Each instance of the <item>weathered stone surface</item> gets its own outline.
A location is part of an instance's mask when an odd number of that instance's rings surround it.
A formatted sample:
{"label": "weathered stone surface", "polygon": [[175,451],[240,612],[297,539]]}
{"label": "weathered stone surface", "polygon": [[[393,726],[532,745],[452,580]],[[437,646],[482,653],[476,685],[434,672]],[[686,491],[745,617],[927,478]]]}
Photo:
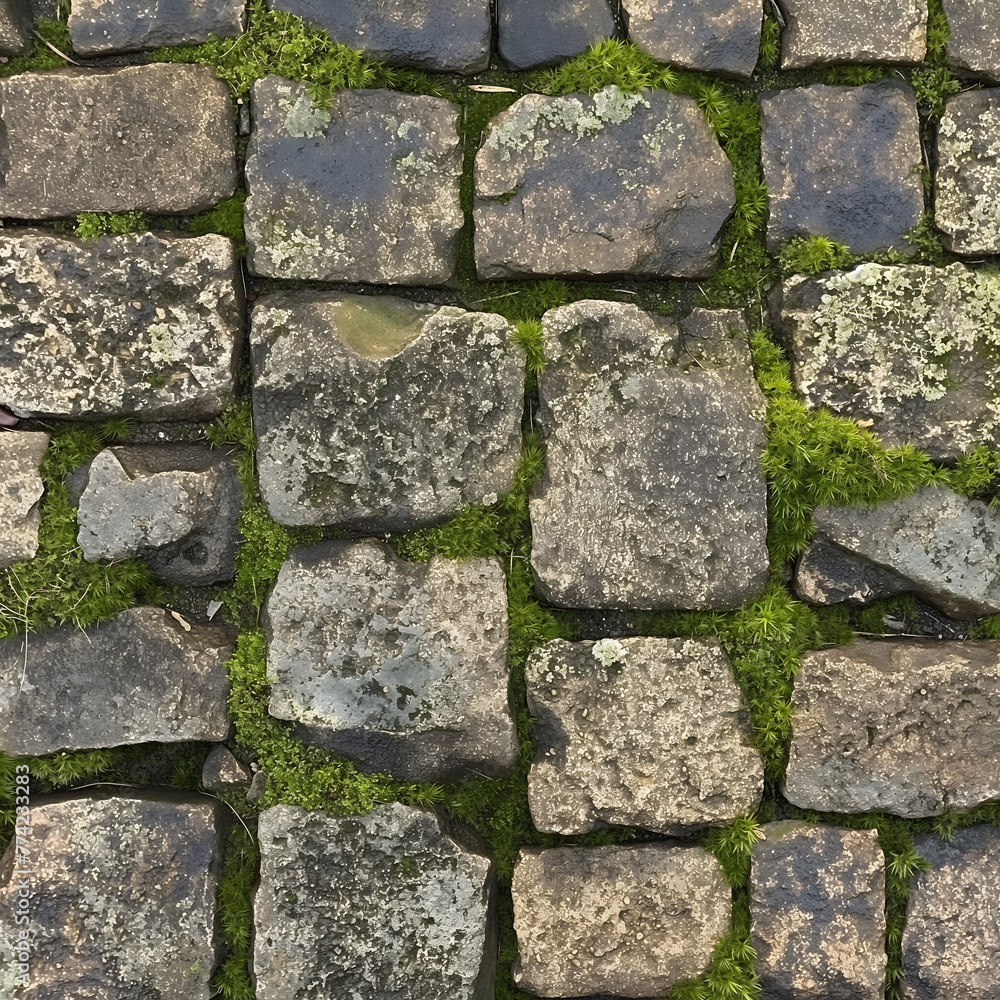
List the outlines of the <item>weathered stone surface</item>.
{"label": "weathered stone surface", "polygon": [[657,59],[687,68],[748,80],[757,62],[761,31],[762,15],[760,4],[749,0],[622,0],[622,14],[632,41],[641,49]]}
{"label": "weathered stone surface", "polygon": [[949,844],[931,835],[915,837],[915,850],[932,864],[931,870],[918,872],[911,886],[906,924],[902,944],[903,983],[902,994],[905,1000],[992,1000],[1000,994],[1000,921],[997,911],[996,885],[1000,885],[1000,829],[985,825],[958,830]]}
{"label": "weathered stone surface", "polygon": [[472,772],[496,776],[508,770],[516,757],[513,723],[507,701],[507,616],[505,578],[499,565],[493,560],[471,559],[461,562],[435,557],[427,564],[398,561],[387,546],[375,541],[355,543],[337,541],[297,550],[284,564],[266,606],[265,623],[269,639],[268,676],[271,683],[270,714],[297,722],[300,737],[344,754],[370,770],[387,770],[405,780],[452,780]]}
{"label": "weathered stone surface", "polygon": [[823,406],[872,430],[888,448],[910,443],[939,461],[951,460],[980,444],[1000,448],[1000,378],[995,357],[1000,346],[1000,277],[955,263],[943,269],[920,266],[885,266],[867,262],[846,273],[836,272],[810,278],[798,276],[785,280],[780,322],[792,354],[794,382],[810,407]]}
{"label": "weathered stone surface", "polygon": [[700,336],[710,329],[681,331],[673,321],[643,313],[634,306],[602,301],[584,301],[547,312],[543,318],[544,347],[549,363],[539,380],[540,405],[537,420],[546,440],[546,473],[536,486],[530,506],[533,542],[531,561],[539,594],[558,606],[589,608],[734,608],[755,594],[767,580],[765,486],[761,469],[763,400],[751,374],[741,318],[731,313],[734,339],[717,341]]}
{"label": "weathered stone surface", "polygon": [[724,823],[756,809],[763,791],[763,761],[752,745],[748,714],[729,662],[718,643],[704,640],[630,638],[580,642],[553,641],[533,652],[526,666],[527,701],[534,723],[535,754],[528,780],[528,800],[536,829],[570,836],[608,825],[636,826],[662,833],[683,834],[704,826]]}
{"label": "weathered stone surface", "polygon": [[781,822],[764,825],[765,840],[755,847],[751,870],[751,943],[757,954],[756,973],[760,977],[762,995],[772,1000],[878,1000],[882,999],[885,964],[885,886],[884,859],[875,830],[855,831],[813,826],[797,822]]}
{"label": "weathered stone surface", "polygon": [[245,214],[250,268],[259,275],[355,282],[410,284],[442,284],[452,276],[456,264],[457,234],[464,221],[458,197],[462,158],[457,131],[458,107],[443,99],[378,90],[340,91],[328,109],[316,107],[302,85],[271,75],[253,85],[254,128],[246,165],[247,198]]}
{"label": "weathered stone surface", "polygon": [[635,846],[566,847],[546,850],[523,848],[513,878],[514,921],[520,956],[514,964],[514,981],[524,990],[546,997],[576,997],[603,992],[624,997],[648,997],[666,995],[674,981],[699,975],[708,964],[714,944],[730,927],[731,892],[714,857],[700,848],[647,844]]}
{"label": "weathered stone surface", "polygon": [[424,1000],[431,997],[452,1000],[492,1000],[494,989],[497,935],[494,911],[494,878],[490,859],[463,849],[443,832],[433,815],[395,803],[380,806],[367,816],[333,819],[295,807],[276,806],[260,816],[261,878],[254,900],[255,921],[254,970],[258,1000],[331,997],[359,1000]]}
{"label": "weathered stone surface", "polygon": [[44,487],[39,471],[50,437],[47,433],[8,431],[0,433],[0,527],[0,570],[17,562],[33,558],[38,548],[38,532],[41,518],[40,505]]}
{"label": "weathered stone surface", "polygon": [[1000,554],[1000,513],[981,502],[968,499],[945,488],[925,487],[902,499],[881,504],[875,508],[827,507],[814,511],[815,536],[800,559],[794,584],[800,596],[816,604],[848,603],[861,605],[876,598],[910,591],[955,619],[969,619],[1000,612],[1000,574],[996,571]]}
{"label": "weathered stone surface", "polygon": [[466,74],[478,73],[488,68],[492,30],[489,0],[355,0],[331,3],[326,0],[268,0],[268,8],[286,10],[323,29],[333,40],[363,51],[372,58],[394,65],[413,66],[425,70]]}
{"label": "weathered stone surface", "polygon": [[[6,998],[100,998],[104,1000],[207,1000],[217,994],[209,984],[222,948],[216,933],[216,893],[222,865],[222,807],[205,798],[162,792],[141,792],[106,797],[52,796],[31,800],[29,828],[20,842],[28,853],[17,855],[18,840],[11,842],[3,859],[0,916],[0,994]],[[27,977],[19,984],[18,951],[28,934]]]}
{"label": "weathered stone surface", "polygon": [[923,214],[923,193],[919,170],[922,161],[916,100],[909,86],[892,79],[862,86],[834,87],[819,84],[762,95],[762,166],[771,206],[767,237],[769,250],[776,253],[784,242],[795,237],[822,235],[847,245],[854,253],[868,253],[891,248],[906,254],[914,251],[904,236]]}
{"label": "weathered stone surface", "polygon": [[83,241],[28,231],[0,239],[0,404],[22,416],[42,415],[80,419],[125,415],[145,420],[206,420],[218,415],[234,397],[234,369],[241,325],[241,303],[236,284],[236,262],[230,240],[214,235],[192,238],[144,234]]}
{"label": "weathered stone surface", "polygon": [[175,585],[205,585],[234,578],[240,504],[242,492],[231,457],[198,444],[107,448],[91,462],[78,508],[79,543],[88,562],[138,557],[147,561],[156,575]]}
{"label": "weathered stone surface", "polygon": [[490,504],[509,488],[521,456],[520,422],[523,404],[523,354],[508,322],[496,314],[472,313],[384,296],[368,297],[330,293],[278,294],[259,299],[253,311],[251,338],[254,368],[254,409],[261,491],[275,520],[290,525],[332,524],[354,531],[396,532],[434,523],[471,504]]}
{"label": "weathered stone surface", "polygon": [[230,725],[226,712],[228,682],[225,664],[234,650],[235,632],[227,626],[187,624],[158,608],[141,607],[128,610],[85,632],[68,626],[0,641],[0,750],[11,755],[40,755],[62,750],[108,747],[149,742],[222,741],[228,736]]}
{"label": "weathered stone surface", "polygon": [[224,745],[219,744],[213,747],[207,756],[203,766],[201,784],[207,791],[217,793],[249,788],[251,781],[250,774]]}
{"label": "weathered stone surface", "polygon": [[938,163],[935,188],[935,224],[944,235],[945,245],[958,254],[1000,254],[1000,88],[965,92],[950,99],[940,121],[938,133]]}
{"label": "weathered stone surface", "polygon": [[0,216],[27,219],[59,218],[81,212],[141,210],[161,215],[188,214],[204,210],[233,193],[237,180],[234,117],[228,88],[207,65],[153,64],[102,70],[73,68],[19,74],[0,80],[0,104],[5,135],[4,182],[0,189]]}
{"label": "weathered stone surface", "polygon": [[1000,796],[1000,641],[857,640],[850,646],[805,654],[793,693],[793,735],[784,795],[796,805],[821,811],[855,813],[885,811],[906,817],[937,816],[948,809],[963,810]]}
{"label": "weathered stone surface", "polygon": [[839,0],[835,4],[811,0],[783,0],[782,7],[787,23],[781,38],[781,70],[787,70],[839,63],[921,63],[926,53],[927,3],[915,0]]}
{"label": "weathered stone surface", "polygon": [[0,56],[15,56],[27,53],[32,46],[32,12],[29,4],[22,0],[0,0]]}
{"label": "weathered stone surface", "polygon": [[210,36],[221,38],[241,34],[244,26],[244,5],[237,0],[194,0],[180,4],[165,4],[152,0],[73,0],[68,26],[73,49],[76,53],[90,57],[117,52],[132,52],[164,46],[193,45],[207,41]]}
{"label": "weathered stone surface", "polygon": [[536,275],[605,276],[609,275],[703,277],[715,271],[721,230],[735,203],[731,166],[692,98],[659,91],[628,95],[613,86],[592,95],[557,97],[528,94],[492,120],[475,163],[475,249],[477,273],[482,280]]}
{"label": "weathered stone surface", "polygon": [[582,54],[591,46],[611,37],[615,31],[615,20],[607,0],[557,0],[541,5],[533,0],[501,0],[498,4],[498,51],[505,63],[513,69],[525,69],[536,66],[549,65]]}
{"label": "weathered stone surface", "polygon": [[947,47],[947,61],[950,68],[959,74],[1000,83],[1000,8],[991,0],[942,0],[942,4],[950,32]]}

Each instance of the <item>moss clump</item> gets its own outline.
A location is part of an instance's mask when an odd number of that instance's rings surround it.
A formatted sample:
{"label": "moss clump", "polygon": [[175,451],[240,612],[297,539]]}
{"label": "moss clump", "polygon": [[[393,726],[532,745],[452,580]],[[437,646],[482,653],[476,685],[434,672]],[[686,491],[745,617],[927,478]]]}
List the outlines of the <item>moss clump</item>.
{"label": "moss clump", "polygon": [[145,231],[150,227],[146,214],[138,210],[120,213],[82,213],[77,216],[76,224],[73,231],[75,236],[83,240],[88,240],[107,235],[116,236]]}
{"label": "moss clump", "polygon": [[799,274],[812,275],[828,270],[849,266],[855,260],[848,247],[824,236],[798,237],[787,242],[779,254],[780,267],[784,274]]}
{"label": "moss clump", "polygon": [[196,236],[215,234],[224,236],[233,241],[235,254],[242,256],[246,254],[247,248],[244,226],[244,210],[246,198],[246,190],[240,190],[235,195],[220,202],[213,208],[192,218],[188,224],[189,231]]}

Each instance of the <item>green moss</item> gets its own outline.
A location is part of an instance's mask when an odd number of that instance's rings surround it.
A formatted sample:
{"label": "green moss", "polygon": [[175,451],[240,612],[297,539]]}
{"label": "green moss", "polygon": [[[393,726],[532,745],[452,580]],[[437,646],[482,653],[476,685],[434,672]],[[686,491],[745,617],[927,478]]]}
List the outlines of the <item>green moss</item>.
{"label": "green moss", "polygon": [[772,69],[778,66],[780,59],[781,28],[776,19],[769,15],[763,20],[758,63],[759,68]]}
{"label": "green moss", "polygon": [[783,273],[812,275],[831,269],[844,267],[850,265],[854,259],[847,246],[823,236],[794,238],[786,243],[779,254],[779,262]]}
{"label": "green moss", "polygon": [[[69,56],[72,50],[67,24],[63,21],[40,18],[34,22],[34,29],[40,37],[36,38],[32,49],[29,53],[9,59],[6,63],[0,65],[0,78],[9,77],[26,72],[62,68],[68,66],[68,60],[65,56]],[[54,51],[49,45],[63,52],[63,56]]]}
{"label": "green moss", "polygon": [[146,231],[149,227],[149,221],[142,211],[129,211],[120,213],[82,213],[77,216],[74,235],[83,240],[93,239],[106,235],[114,236]]}
{"label": "green moss", "polygon": [[914,90],[918,103],[932,115],[939,116],[944,112],[947,98],[960,92],[962,85],[944,66],[925,66],[911,72],[910,83]]}
{"label": "green moss", "polygon": [[224,869],[219,884],[217,898],[221,932],[226,949],[226,955],[213,979],[213,986],[225,1000],[252,1000],[254,993],[248,966],[250,956],[253,922],[251,899],[259,868],[259,848],[239,820],[231,823],[227,834]]}
{"label": "green moss", "polygon": [[942,0],[928,0],[927,56],[927,61],[941,63],[945,58],[947,44],[950,38],[950,31]]}
{"label": "green moss", "polygon": [[211,209],[192,218],[188,224],[189,231],[196,236],[211,234],[218,234],[233,240],[235,254],[242,256],[246,254],[247,248],[244,226],[244,209],[246,198],[246,191],[240,190],[233,196],[223,200]]}

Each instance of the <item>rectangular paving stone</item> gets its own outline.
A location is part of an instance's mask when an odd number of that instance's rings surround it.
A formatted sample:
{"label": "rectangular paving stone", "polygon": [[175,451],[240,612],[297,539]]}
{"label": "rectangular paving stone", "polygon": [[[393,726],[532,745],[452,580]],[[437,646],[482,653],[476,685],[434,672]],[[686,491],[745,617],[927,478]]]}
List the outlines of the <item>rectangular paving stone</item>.
{"label": "rectangular paving stone", "polygon": [[229,90],[209,66],[177,64],[152,64],[114,69],[67,69],[24,73],[0,80],[0,119],[5,133],[4,181],[0,188],[0,216],[27,220],[59,218],[82,212],[119,212],[136,209],[160,215],[189,214],[208,209],[234,192],[237,180],[234,115]]}
{"label": "rectangular paving stone", "polygon": [[610,38],[615,32],[615,18],[607,0],[550,0],[541,4],[533,0],[502,0],[497,7],[498,51],[501,58],[512,69],[517,70],[552,64],[582,54],[591,46]]}
{"label": "rectangular paving stone", "polygon": [[949,38],[946,49],[948,67],[960,75],[1000,83],[1000,6],[993,0],[942,0],[942,6],[949,26]]}
{"label": "rectangular paving stone", "polygon": [[33,558],[38,548],[38,535],[41,518],[40,502],[44,491],[44,485],[39,470],[51,436],[42,432],[0,431],[0,570],[17,562]]}

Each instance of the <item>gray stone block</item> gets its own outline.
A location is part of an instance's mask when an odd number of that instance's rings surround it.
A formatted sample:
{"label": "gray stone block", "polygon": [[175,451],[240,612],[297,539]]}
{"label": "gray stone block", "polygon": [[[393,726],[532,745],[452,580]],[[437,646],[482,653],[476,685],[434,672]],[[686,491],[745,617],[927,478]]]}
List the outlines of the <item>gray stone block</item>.
{"label": "gray stone block", "polygon": [[512,968],[517,986],[542,997],[574,997],[606,993],[621,997],[651,997],[666,994],[675,981],[700,975],[709,963],[714,945],[730,927],[731,891],[714,856],[700,848],[646,844],[634,846],[561,847],[547,850],[524,848],[514,872],[512,892],[519,957]]}
{"label": "gray stone block", "polygon": [[884,859],[875,830],[853,831],[781,821],[763,826],[766,839],[755,847],[750,878],[751,943],[757,954],[756,973],[760,977],[762,995],[772,1000],[882,1000],[885,965],[885,886]]}
{"label": "gray stone block", "polygon": [[499,0],[497,7],[499,55],[510,68],[517,70],[552,64],[582,54],[591,46],[611,37],[615,31],[615,20],[608,0],[561,0],[540,4],[533,0]]}
{"label": "gray stone block", "polygon": [[242,490],[231,457],[198,444],[107,448],[90,463],[78,508],[79,543],[88,562],[138,557],[147,561],[154,573],[173,585],[201,586],[234,578]]}
{"label": "gray stone block", "polygon": [[109,747],[150,742],[223,741],[229,734],[227,661],[233,652],[236,632],[225,625],[185,625],[165,610],[138,606],[86,631],[68,626],[0,641],[0,750],[13,756],[50,754],[56,751]]}
{"label": "gray stone block", "polygon": [[[997,572],[997,560],[1000,553],[1000,513],[982,502],[968,499],[946,488],[923,487],[907,497],[871,508],[835,507],[818,508],[812,517],[816,533],[797,566],[795,587],[800,597],[817,604],[830,604],[845,600],[857,604],[908,590],[954,619],[971,619],[1000,612],[1000,576]],[[831,546],[839,551],[832,560],[827,557]]]}
{"label": "gray stone block", "polygon": [[753,0],[622,0],[622,14],[631,39],[641,49],[659,60],[686,68],[745,80],[750,78],[757,61],[761,33],[762,15],[761,5]]}
{"label": "gray stone block", "polygon": [[947,267],[893,266],[865,263],[850,271],[784,280],[780,322],[791,353],[794,384],[811,408],[825,407],[872,430],[888,448],[911,444],[937,461],[951,461],[980,444],[1000,448],[1000,379],[995,358],[1000,328],[1000,277],[956,263]]}
{"label": "gray stone block", "polygon": [[496,954],[495,880],[490,859],[460,847],[430,814],[395,803],[379,806],[367,816],[335,819],[295,807],[277,806],[262,812],[258,829],[261,851],[261,875],[254,901],[255,931],[253,965],[258,1000],[334,997],[356,1000],[445,1000],[493,1000]]}
{"label": "gray stone block", "polygon": [[38,548],[38,535],[41,518],[40,502],[45,488],[39,470],[50,439],[49,433],[7,431],[0,433],[0,570],[17,562],[33,558]]}
{"label": "gray stone block", "polygon": [[956,253],[972,255],[1000,255],[1000,139],[1000,88],[961,93],[948,101],[938,127],[938,164],[935,177],[935,226],[943,232],[945,245]]}
{"label": "gray stone block", "polygon": [[911,886],[902,944],[903,1000],[994,1000],[1000,993],[1000,923],[997,912],[996,888],[1000,883],[1000,831],[996,826],[982,825],[958,830],[949,844],[929,834],[915,837],[915,851],[931,863],[931,870],[917,872]]}
{"label": "gray stone block", "polygon": [[428,71],[473,74],[486,70],[489,64],[492,29],[489,0],[354,0],[330,3],[326,0],[268,0],[268,8],[285,10],[326,31],[333,40],[362,51],[371,58],[395,65],[411,66]]}
{"label": "gray stone block", "polygon": [[217,744],[208,754],[203,765],[201,783],[207,791],[217,793],[249,789],[251,782],[250,774],[228,749],[223,744]]}
{"label": "gray stone block", "polygon": [[916,100],[910,87],[892,79],[857,87],[833,87],[820,84],[762,94],[762,166],[771,204],[766,243],[771,252],[777,252],[788,239],[819,234],[847,245],[853,252],[866,254],[890,248],[905,254],[914,252],[904,235],[919,221],[925,207],[919,171],[922,161]]}
{"label": "gray stone block", "polygon": [[539,379],[540,407],[536,418],[546,441],[546,472],[536,485],[530,504],[533,543],[531,561],[539,594],[558,606],[589,608],[735,608],[757,593],[767,580],[765,486],[760,461],[764,446],[762,397],[747,362],[739,363],[742,320],[738,320],[731,343],[683,334],[673,321],[643,313],[634,306],[602,301],[584,301],[547,312],[542,319],[547,366]]}
{"label": "gray stone block", "polygon": [[558,639],[532,652],[526,667],[527,705],[534,719],[534,758],[528,778],[528,800],[535,828],[544,833],[578,834],[609,825],[635,826],[667,834],[683,835],[708,825],[720,825],[756,809],[763,791],[763,760],[752,744],[748,713],[728,660],[717,642],[700,640],[629,638],[570,643]]}
{"label": "gray stone block", "polygon": [[582,94],[559,97],[527,94],[491,121],[475,161],[475,256],[479,279],[501,279],[539,275],[585,277],[617,275],[696,278],[710,275],[716,269],[721,230],[735,203],[732,168],[692,98],[659,91],[628,95],[612,85],[592,96]]}
{"label": "gray stone block", "polygon": [[33,40],[32,31],[33,17],[31,7],[26,0],[0,0],[0,56],[12,57],[25,54],[31,49]]}
{"label": "gray stone block", "polygon": [[808,653],[803,658],[793,694],[793,735],[784,793],[794,805],[825,812],[888,812],[909,818],[939,815],[948,810],[965,810],[1000,796],[1000,641],[885,640],[877,641],[858,639],[850,646]]}
{"label": "gray stone block", "polygon": [[515,731],[507,699],[507,615],[505,578],[494,560],[474,559],[459,562],[438,557],[421,564],[400,561],[381,542],[328,542],[295,551],[282,567],[265,609],[272,716],[296,722],[299,737],[350,757],[365,770],[387,770],[401,780],[453,781],[474,772],[497,777],[509,771],[516,757]]}
{"label": "gray stone block", "polygon": [[947,19],[950,35],[946,51],[948,66],[955,72],[964,76],[1000,83],[1000,7],[992,0],[942,0],[943,9]]}
{"label": "gray stone block", "polygon": [[84,241],[29,230],[0,239],[0,404],[19,414],[95,420],[122,414],[144,420],[211,420],[234,399],[234,370],[241,328],[242,296],[237,290],[237,266],[231,242],[221,236],[177,237],[149,233]]}
{"label": "gray stone block", "polygon": [[207,65],[152,64],[114,69],[67,69],[23,73],[0,80],[0,105],[5,136],[4,183],[0,190],[0,216],[22,219],[52,219],[84,212],[120,212],[134,209],[164,215],[189,214],[205,210],[234,192],[237,180],[234,115],[228,88]]}
{"label": "gray stone block", "polygon": [[456,265],[457,235],[465,220],[458,200],[462,158],[457,128],[459,107],[444,99],[378,90],[340,91],[328,109],[316,107],[302,85],[271,75],[253,85],[254,126],[246,165],[247,199],[245,213],[250,268],[257,274],[285,278],[415,285],[442,284],[452,277]]}
{"label": "gray stone block", "polygon": [[523,353],[508,322],[496,314],[473,313],[385,296],[359,296],[330,293],[280,293],[259,299],[253,311],[251,338],[254,368],[253,399],[261,492],[275,521],[292,525],[332,524],[356,532],[399,532],[438,522],[468,505],[492,503],[510,487],[521,457],[520,423],[523,406]]}
{"label": "gray stone block", "polygon": [[[10,843],[2,863],[0,922],[0,993],[5,997],[72,998],[99,997],[103,1000],[207,1000],[217,994],[210,982],[223,945],[216,932],[216,895],[222,864],[222,808],[208,799],[165,792],[138,792],[99,798],[71,796],[33,797],[30,807],[30,835]],[[27,933],[26,977],[19,983],[18,953]],[[28,852],[20,857],[16,852],[19,842]]]}

